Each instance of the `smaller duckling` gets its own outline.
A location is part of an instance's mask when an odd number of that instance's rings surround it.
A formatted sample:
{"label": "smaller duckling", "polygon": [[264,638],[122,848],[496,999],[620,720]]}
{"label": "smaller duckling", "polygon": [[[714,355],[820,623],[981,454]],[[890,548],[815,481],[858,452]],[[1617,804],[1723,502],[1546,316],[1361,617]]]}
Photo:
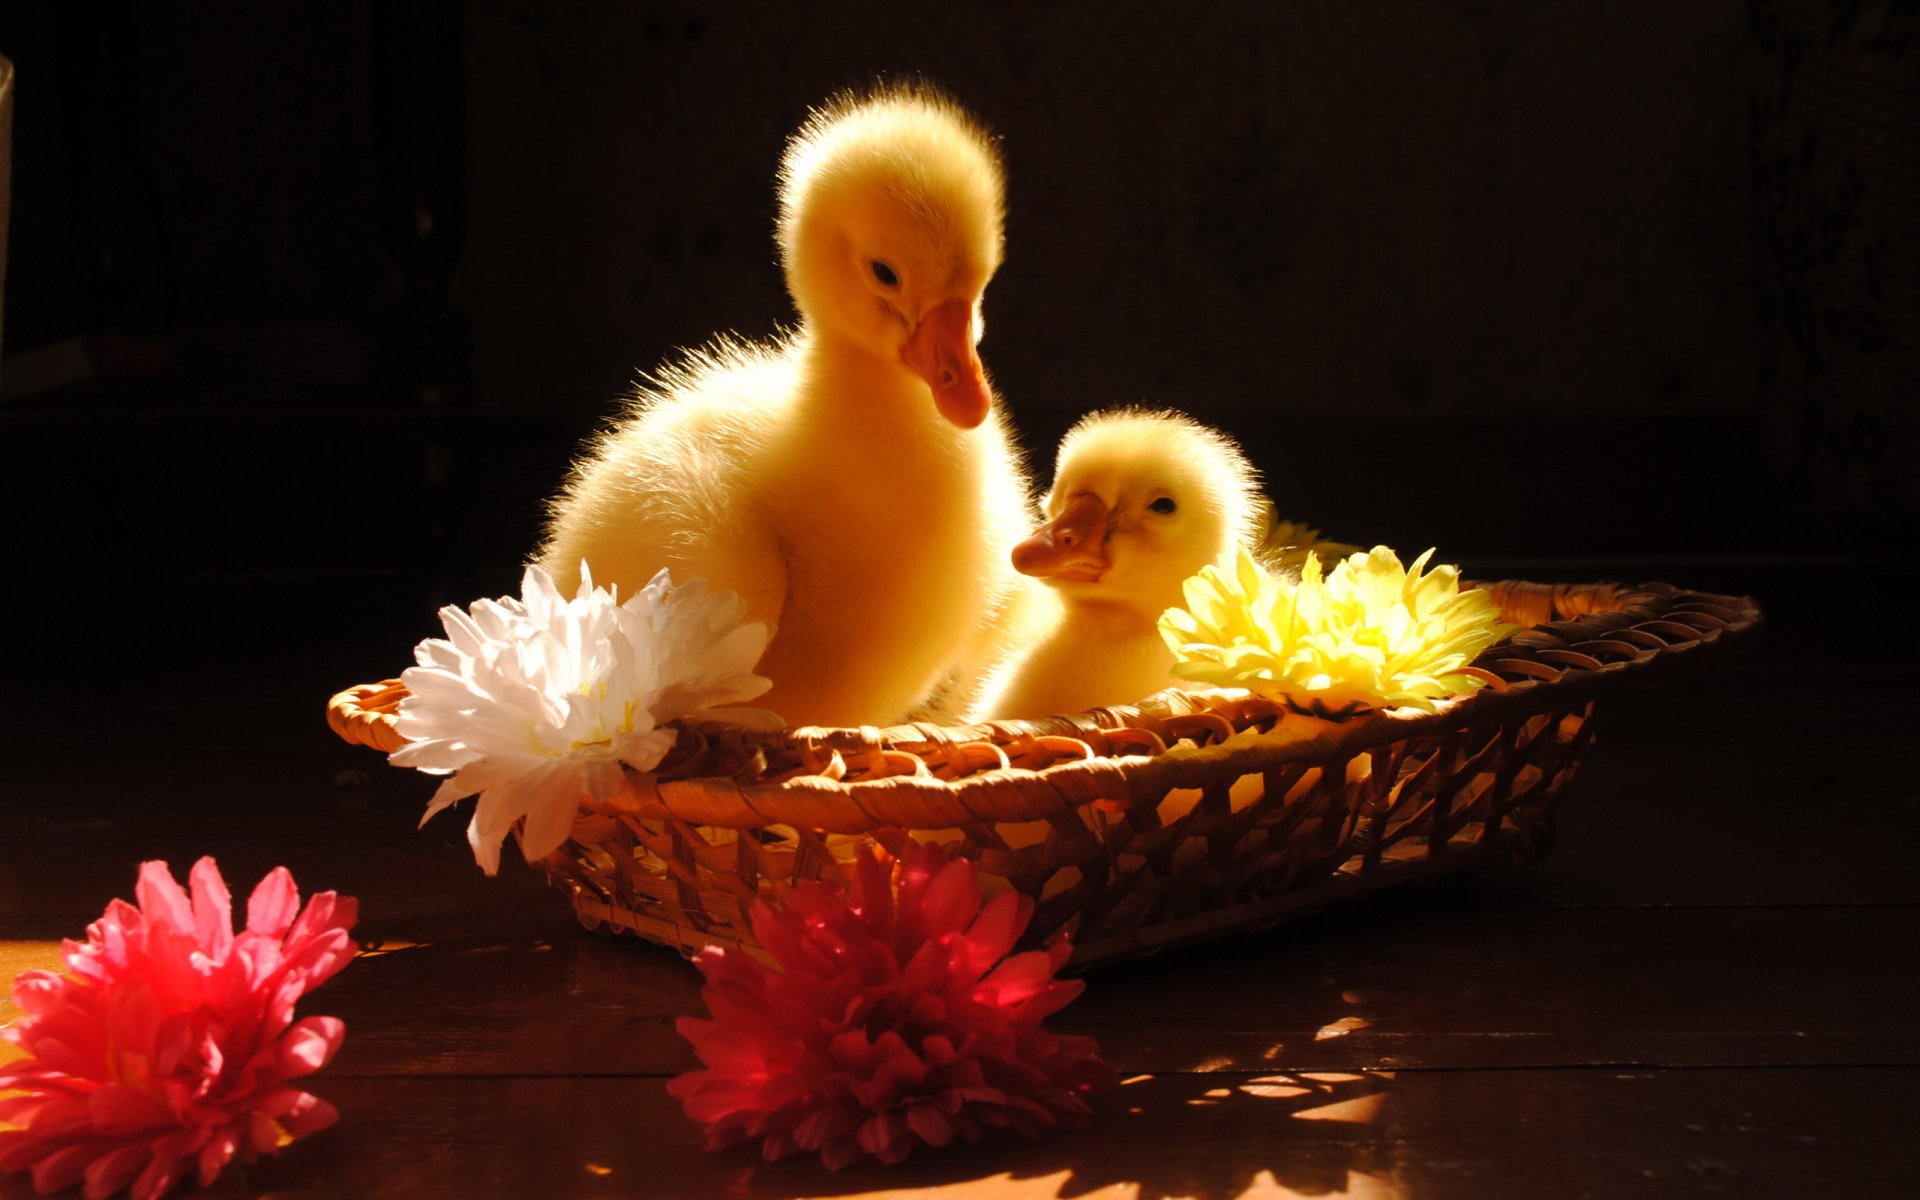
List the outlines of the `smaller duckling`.
{"label": "smaller duckling", "polygon": [[1011,552],[1014,568],[1052,590],[1058,602],[1058,618],[1031,646],[1014,649],[987,680],[971,710],[974,720],[1034,718],[1130,702],[1173,685],[1172,658],[1156,627],[1163,610],[1183,603],[1182,583],[1209,563],[1230,567],[1237,547],[1258,536],[1262,512],[1257,473],[1231,439],[1176,412],[1127,407],[1088,415],[1067,432],[1058,452],[1053,483],[1043,505],[1047,522]]}

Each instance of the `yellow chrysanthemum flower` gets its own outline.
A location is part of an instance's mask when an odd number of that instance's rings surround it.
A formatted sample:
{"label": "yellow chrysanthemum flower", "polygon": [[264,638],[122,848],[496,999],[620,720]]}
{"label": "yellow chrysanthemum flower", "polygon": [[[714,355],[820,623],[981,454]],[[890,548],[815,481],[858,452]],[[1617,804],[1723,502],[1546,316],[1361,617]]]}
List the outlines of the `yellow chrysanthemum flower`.
{"label": "yellow chrysanthemum flower", "polygon": [[1174,676],[1186,680],[1253,690],[1316,716],[1338,718],[1373,708],[1400,707],[1434,712],[1438,700],[1477,689],[1483,681],[1462,671],[1480,652],[1518,628],[1502,622],[1492,597],[1479,590],[1460,591],[1458,567],[1445,564],[1423,574],[1431,548],[1406,569],[1391,548],[1379,546],[1343,559],[1324,578],[1317,555],[1305,555],[1298,584],[1266,570],[1243,547],[1231,575],[1210,565],[1184,583],[1186,608],[1169,608],[1160,619],[1160,632],[1175,656]]}
{"label": "yellow chrysanthemum flower", "polygon": [[1264,506],[1264,532],[1253,552],[1258,562],[1268,567],[1296,576],[1303,570],[1307,557],[1317,557],[1323,562],[1332,562],[1362,551],[1361,547],[1326,539],[1319,529],[1305,522],[1279,517],[1269,501]]}

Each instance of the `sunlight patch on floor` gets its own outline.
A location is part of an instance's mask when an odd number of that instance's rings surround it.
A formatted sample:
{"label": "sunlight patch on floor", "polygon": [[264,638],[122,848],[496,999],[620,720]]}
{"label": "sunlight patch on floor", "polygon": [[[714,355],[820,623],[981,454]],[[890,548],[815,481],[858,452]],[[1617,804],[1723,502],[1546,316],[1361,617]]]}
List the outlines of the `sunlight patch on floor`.
{"label": "sunlight patch on floor", "polygon": [[1351,1200],[1396,1200],[1410,1193],[1393,1179],[1352,1171],[1347,1173],[1344,1189],[1336,1192],[1302,1192],[1288,1187],[1278,1181],[1269,1170],[1263,1169],[1255,1174],[1248,1187],[1237,1196],[1236,1200],[1292,1200],[1297,1197],[1344,1198]]}
{"label": "sunlight patch on floor", "polygon": [[373,945],[362,945],[355,958],[363,959],[379,957],[401,951],[422,948],[433,944],[396,940],[385,940]]}
{"label": "sunlight patch on floor", "polygon": [[[962,1193],[969,1200],[1030,1200],[1037,1197],[1055,1197],[1072,1182],[1074,1171],[1067,1169],[1046,1176],[1024,1175],[1017,1177],[1008,1172],[971,1180],[959,1185],[943,1185],[920,1188],[891,1188],[876,1191],[833,1193],[837,1200],[951,1200]],[[1141,1185],[1134,1183],[1115,1183],[1090,1191],[1072,1191],[1073,1200],[1142,1200]]]}
{"label": "sunlight patch on floor", "polygon": [[[9,1023],[19,1014],[11,995],[11,982],[20,972],[38,969],[57,971],[63,966],[60,955],[62,944],[61,940],[0,940],[0,1026]],[[0,1059],[17,1056],[7,1052],[13,1049],[9,1044],[0,1044]]]}
{"label": "sunlight patch on floor", "polygon": [[1325,1041],[1345,1036],[1350,1033],[1370,1027],[1371,1022],[1361,1016],[1349,1016],[1322,1026],[1315,1034],[1313,1039],[1317,1042]]}
{"label": "sunlight patch on floor", "polygon": [[1239,1088],[1243,1094],[1264,1099],[1285,1099],[1309,1094],[1311,1089],[1289,1076],[1278,1075],[1254,1078]]}
{"label": "sunlight patch on floor", "polygon": [[1297,1120],[1324,1120],[1366,1124],[1371,1123],[1377,1118],[1386,1098],[1385,1093],[1375,1093],[1320,1106],[1299,1110],[1290,1115]]}

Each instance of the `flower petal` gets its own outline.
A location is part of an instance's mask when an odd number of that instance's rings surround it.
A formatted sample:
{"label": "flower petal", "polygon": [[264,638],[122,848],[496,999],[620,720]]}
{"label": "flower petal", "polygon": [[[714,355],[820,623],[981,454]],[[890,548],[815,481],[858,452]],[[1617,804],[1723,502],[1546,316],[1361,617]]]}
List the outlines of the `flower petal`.
{"label": "flower petal", "polygon": [[768,1161],[807,1150],[833,1170],[867,1157],[898,1163],[916,1146],[973,1139],[989,1128],[1048,1129],[1086,1108],[1080,1094],[1112,1080],[1088,1042],[1057,1037],[1039,1027],[1042,1018],[1076,996],[1083,985],[1054,977],[1068,955],[1066,943],[1000,960],[1030,918],[1031,902],[1009,892],[981,908],[975,864],[928,843],[897,864],[897,886],[886,861],[864,849],[855,857],[853,897],[840,885],[816,881],[794,887],[783,907],[756,902],[751,923],[773,965],[735,951],[709,948],[695,957],[711,1019],[682,1018],[677,1026],[704,1065],[667,1085],[689,1116],[705,1125],[709,1150],[755,1140]]}
{"label": "flower petal", "polygon": [[249,897],[246,928],[250,932],[269,938],[277,938],[285,935],[299,911],[299,895],[289,871],[284,867],[275,867],[256,885]]}
{"label": "flower petal", "polygon": [[136,899],[142,912],[147,918],[162,922],[177,932],[191,932],[195,927],[192,906],[187,894],[173,878],[166,863],[158,860],[141,863],[136,887]]}
{"label": "flower petal", "polygon": [[146,1144],[134,1143],[106,1152],[88,1164],[84,1172],[85,1196],[92,1200],[102,1200],[126,1188],[148,1161],[150,1150]]}
{"label": "flower petal", "polygon": [[269,1126],[276,1142],[302,1131],[273,1114],[282,1109],[297,1115],[313,1109],[282,1081],[323,1066],[344,1032],[336,1018],[311,1017],[292,1025],[291,1010],[301,995],[352,956],[342,920],[350,924],[356,905],[325,893],[288,925],[296,891],[283,868],[255,888],[248,929],[233,933],[230,895],[212,858],[202,858],[190,872],[191,897],[159,862],[143,863],[136,891],[141,908],[115,900],[89,929],[88,942],[64,944],[70,974],[28,973],[15,984],[23,1014],[3,1032],[26,1053],[0,1068],[0,1124],[0,1170],[31,1169],[41,1191],[83,1185],[88,1197],[103,1197],[125,1189],[137,1196],[161,1196],[193,1169],[208,1182],[235,1153],[237,1130]]}
{"label": "flower petal", "polygon": [[192,891],[192,904],[195,917],[195,931],[202,951],[218,962],[224,960],[231,946],[233,936],[231,898],[227,886],[212,856],[202,856],[192,867],[189,875]]}
{"label": "flower petal", "polygon": [[[613,790],[603,763],[616,758],[638,771],[653,770],[675,742],[664,722],[752,698],[771,685],[751,672],[773,631],[769,622],[742,623],[746,603],[732,593],[710,592],[702,579],[675,588],[664,570],[624,604],[615,590],[596,587],[584,569],[575,596],[561,597],[547,572],[532,565],[523,573],[520,597],[441,610],[445,639],[427,639],[415,648],[416,665],[401,676],[410,693],[400,704],[395,728],[407,743],[389,755],[393,764],[454,777],[434,794],[426,818],[472,793],[481,795],[468,834],[477,861],[489,874],[497,871],[501,845],[515,823],[524,819],[523,848],[536,861],[565,842],[581,792],[603,797]],[[764,715],[742,713],[737,720],[765,723]],[[573,783],[553,772],[578,768]]]}
{"label": "flower petal", "polygon": [[344,1039],[346,1026],[340,1019],[328,1016],[315,1016],[302,1019],[282,1034],[275,1049],[275,1067],[280,1078],[291,1079],[316,1072],[327,1064]]}
{"label": "flower petal", "polygon": [[534,863],[556,850],[567,840],[579,811],[582,788],[575,773],[562,769],[549,769],[526,786],[526,821],[522,838],[522,850],[528,862]]}

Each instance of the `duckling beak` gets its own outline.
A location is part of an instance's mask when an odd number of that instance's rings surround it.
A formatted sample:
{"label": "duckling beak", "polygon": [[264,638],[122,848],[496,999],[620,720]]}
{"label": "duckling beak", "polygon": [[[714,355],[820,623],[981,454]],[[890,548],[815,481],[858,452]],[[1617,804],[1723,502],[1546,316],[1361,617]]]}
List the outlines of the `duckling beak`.
{"label": "duckling beak", "polygon": [[991,395],[975,345],[974,310],[970,302],[954,299],[927,312],[903,349],[902,360],[928,383],[940,413],[960,429],[973,429],[985,420],[991,408]]}
{"label": "duckling beak", "polygon": [[1070,497],[1062,513],[1012,550],[1012,564],[1019,573],[1038,578],[1078,582],[1096,582],[1109,566],[1106,543],[1110,511],[1104,501],[1093,493],[1079,493]]}

